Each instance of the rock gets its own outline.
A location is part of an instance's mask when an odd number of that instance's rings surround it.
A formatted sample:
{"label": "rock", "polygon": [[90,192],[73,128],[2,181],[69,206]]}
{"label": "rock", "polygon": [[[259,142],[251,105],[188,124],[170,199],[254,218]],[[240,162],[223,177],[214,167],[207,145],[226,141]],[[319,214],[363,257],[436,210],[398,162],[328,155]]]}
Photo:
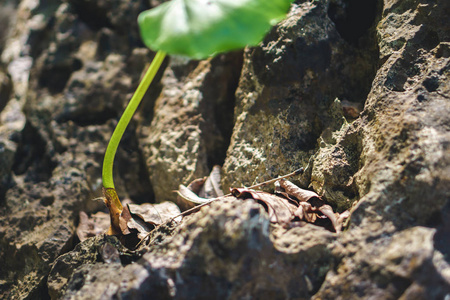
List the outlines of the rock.
{"label": "rock", "polygon": [[386,299],[396,298],[401,299],[444,299],[450,293],[450,267],[449,262],[441,252],[435,250],[433,237],[437,231],[434,229],[417,226],[397,232],[392,235],[377,238],[376,243],[369,240],[361,241],[358,237],[359,243],[350,240],[350,236],[344,238],[349,244],[358,245],[358,250],[351,257],[348,252],[351,248],[347,247],[345,253],[346,258],[342,260],[338,268],[330,271],[319,293],[315,295],[313,299],[331,299],[348,295],[350,299],[375,297]]}
{"label": "rock", "polygon": [[[361,47],[352,46],[341,39],[338,31],[329,17],[328,0],[310,3],[294,4],[288,18],[270,32],[261,45],[246,52],[243,70],[237,93],[236,121],[224,166],[224,178],[223,183],[226,189],[231,186],[247,186],[289,173],[294,170],[307,165],[313,155],[317,150],[318,140],[323,134],[332,135],[333,131],[338,131],[345,123],[342,113],[342,108],[335,107],[330,109],[336,98],[360,103],[364,102],[374,74],[373,70],[377,60],[376,45],[369,41]],[[323,188],[321,192],[333,203],[341,203],[356,196],[348,185],[348,180],[357,170],[357,139],[343,137],[355,149],[349,158],[343,158],[349,167],[336,172],[327,177],[340,178],[341,182],[332,184],[329,189]],[[325,185],[321,170],[313,173],[314,188]],[[312,161],[299,184],[309,186],[312,167]],[[348,157],[350,151],[345,149]]]}
{"label": "rock", "polygon": [[334,121],[330,126],[323,131],[318,141],[320,147],[314,158],[311,162],[311,167],[310,183],[314,190],[325,197],[337,207],[338,211],[343,211],[349,208],[350,205],[359,199],[358,191],[352,176],[358,171],[358,167],[361,150],[361,135],[358,127],[353,124],[347,122],[343,115],[342,104],[337,98],[334,103],[330,108],[330,119]]}
{"label": "rock", "polygon": [[[75,244],[74,235],[79,211],[94,212],[105,207],[102,202],[90,200],[100,195],[101,185],[101,163],[106,145],[118,116],[139,78],[141,70],[136,72],[137,66],[141,67],[150,60],[149,50],[139,51],[135,46],[141,46],[138,33],[130,34],[121,28],[93,28],[73,3],[56,1],[33,1],[23,0],[17,7],[17,15],[9,22],[11,29],[2,48],[1,64],[5,66],[5,74],[2,78],[0,109],[0,261],[2,268],[0,275],[0,298],[25,299],[48,299],[46,279],[56,258],[73,248]],[[126,158],[125,168],[134,170],[125,174],[127,188],[119,180],[117,185],[122,196],[152,198],[150,185],[147,178],[139,181],[136,165],[129,160],[139,164],[142,159],[135,142],[134,148],[119,149],[118,160]],[[128,14],[136,16],[140,7],[126,0],[120,7],[124,9],[122,13],[118,11],[111,17],[111,24],[118,27],[127,25],[124,21],[135,24],[135,20],[128,20]],[[128,146],[133,148],[134,133],[127,133]],[[104,11],[90,11],[90,18]],[[146,169],[141,162],[141,170]],[[3,78],[10,79],[10,84]],[[130,66],[125,65],[129,59]]]}
{"label": "rock", "polygon": [[[50,297],[53,299],[60,299],[65,293],[68,281],[72,276],[75,270],[80,267],[85,266],[90,267],[97,262],[101,261],[105,263],[109,263],[111,262],[106,260],[103,254],[105,247],[111,247],[116,251],[118,256],[128,255],[129,256],[122,259],[127,262],[134,253],[125,248],[120,243],[115,237],[102,235],[87,240],[77,245],[72,251],[60,256],[53,265],[48,278],[47,283]],[[120,260],[115,263],[120,265]],[[99,267],[103,267],[106,265],[102,265]]]}
{"label": "rock", "polygon": [[[444,237],[449,225],[445,218],[448,214],[450,153],[448,143],[450,136],[446,125],[449,121],[448,82],[449,56],[444,54],[449,39],[450,24],[445,16],[450,8],[447,2],[428,4],[395,1],[385,3],[382,18],[377,28],[380,39],[380,56],[382,63],[375,78],[361,118],[353,123],[360,133],[361,145],[360,168],[354,177],[361,198],[353,214],[347,238],[343,236],[341,241],[347,241],[344,257],[337,269],[329,274],[316,299],[341,297],[357,293],[357,297],[395,298],[406,299],[413,297],[420,299],[441,299],[449,296],[450,283],[448,275],[448,252],[443,245],[448,245],[448,239]],[[435,24],[436,20],[441,20],[440,25]],[[370,258],[362,262],[364,256]],[[422,225],[436,228],[423,228]]]}
{"label": "rock", "polygon": [[294,183],[317,192],[335,211],[352,210],[348,226],[338,235],[309,224],[302,227],[284,228],[271,225],[261,206],[251,201],[218,201],[183,220],[177,227],[162,227],[152,234],[152,243],[136,252],[126,252],[113,237],[96,237],[76,246],[75,231],[80,210],[92,214],[103,208],[103,203],[90,200],[101,195],[101,165],[105,148],[117,120],[153,53],[143,47],[136,29],[136,15],[148,4],[123,0],[100,0],[38,1],[25,0],[13,2],[7,35],[0,31],[2,75],[0,129],[0,298],[13,299],[113,299],[117,298],[206,299],[308,299],[380,298],[385,299],[446,299],[450,294],[450,205],[449,130],[450,103],[450,1],[355,1],[339,0],[295,1],[287,18],[271,30],[259,46],[201,61],[187,61],[172,57],[167,60],[127,132],[117,154],[116,185],[121,197],[139,202],[171,200],[178,185],[208,174],[214,164],[223,164],[222,188],[247,186],[305,167],[304,175],[291,178]]}
{"label": "rock", "polygon": [[[10,34],[11,24],[14,23],[15,19],[15,15],[17,7],[17,5],[19,1],[13,0],[11,1],[5,1],[1,4],[0,19],[0,54],[2,53],[5,43],[9,34]],[[1,104],[0,107],[1,109]]]}
{"label": "rock", "polygon": [[[177,229],[172,238],[157,246],[150,247],[149,251],[137,263],[121,267],[116,264],[106,265],[87,265],[77,269],[69,281],[64,299],[71,299],[128,298],[139,299],[151,295],[161,299],[196,299],[256,297],[266,299],[307,298],[316,292],[328,270],[332,267],[334,260],[329,246],[336,236],[324,229],[312,225],[288,230],[278,229],[277,233],[270,234],[269,219],[262,207],[252,201],[225,200],[213,204],[186,221]],[[111,272],[121,275],[111,277]]]}
{"label": "rock", "polygon": [[223,163],[226,147],[229,141],[233,119],[234,94],[241,66],[241,53],[231,53],[224,55],[220,55],[212,59],[198,62],[192,61],[171,61],[161,82],[165,86],[155,104],[153,120],[150,126],[141,126],[141,143],[146,160],[147,167],[154,190],[157,201],[176,200],[176,195],[173,191],[177,189],[179,184],[187,184],[194,179],[207,176],[214,165]]}
{"label": "rock", "polygon": [[7,73],[0,69],[0,112],[2,111],[8,102],[10,98],[12,87],[11,80]]}

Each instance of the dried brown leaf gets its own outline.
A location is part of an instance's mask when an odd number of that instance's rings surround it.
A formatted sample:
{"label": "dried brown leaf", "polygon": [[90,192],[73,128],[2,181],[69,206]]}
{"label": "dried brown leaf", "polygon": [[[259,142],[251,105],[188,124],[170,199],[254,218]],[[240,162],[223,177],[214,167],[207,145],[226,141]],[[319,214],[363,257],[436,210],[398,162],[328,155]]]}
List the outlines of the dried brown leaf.
{"label": "dried brown leaf", "polygon": [[317,212],[317,208],[313,207],[309,202],[300,202],[298,207],[294,214],[296,216],[301,220],[304,220],[310,223],[314,223],[318,217]]}
{"label": "dried brown leaf", "polygon": [[313,191],[302,189],[297,186],[288,180],[282,179],[280,180],[279,181],[280,185],[285,191],[288,195],[293,196],[301,202],[305,201],[309,201],[310,199],[315,198],[322,200],[320,196],[316,193]]}
{"label": "dried brown leaf", "polygon": [[300,201],[297,209],[293,215],[297,216],[300,220],[304,220],[311,223],[316,223],[318,218],[322,219],[326,218],[330,220],[332,227],[338,234],[341,230],[345,219],[349,217],[350,213],[346,211],[341,214],[335,213],[330,205],[325,204],[319,195],[313,191],[305,190],[298,187],[290,181],[282,179],[277,182],[275,192],[284,196],[292,200],[292,196]]}
{"label": "dried brown leaf", "polygon": [[128,220],[127,225],[129,230],[133,230],[137,231],[137,236],[140,240],[141,239],[145,238],[148,233],[151,230],[148,224],[144,222],[141,218],[135,215],[132,215],[132,218]]}
{"label": "dried brown leaf", "polygon": [[221,167],[217,165],[215,165],[212,170],[210,174],[206,180],[199,193],[197,193],[201,198],[205,198],[208,199],[220,197],[224,196],[224,194],[220,187],[221,173]]}
{"label": "dried brown leaf", "polygon": [[275,182],[275,188],[274,193],[278,195],[281,195],[287,199],[288,199],[294,203],[298,205],[299,203],[299,201],[294,197],[293,197],[287,193],[285,191],[280,185],[280,180],[279,180]]}
{"label": "dried brown leaf", "polygon": [[127,225],[130,230],[135,229],[137,232],[137,237],[141,240],[146,238],[153,227],[164,223],[177,216],[176,221],[181,221],[180,210],[176,204],[172,202],[167,201],[162,203],[156,204],[145,203],[140,205],[134,204],[128,204],[127,207],[132,217],[128,220]]}
{"label": "dried brown leaf", "polygon": [[318,208],[331,222],[336,232],[337,233],[341,232],[344,221],[346,219],[350,216],[350,212],[349,211],[345,211],[341,214],[333,212],[333,210],[331,206],[327,205],[322,205],[322,206]]}
{"label": "dried brown leaf", "polygon": [[323,205],[318,208],[320,212],[328,218],[331,222],[336,232],[338,232],[338,227],[340,231],[340,227],[337,221],[336,215],[335,214],[331,206],[329,205]]}
{"label": "dried brown leaf", "polygon": [[221,197],[225,194],[223,192],[220,188],[221,170],[220,166],[214,166],[209,176],[201,179],[196,179],[190,183],[187,187],[183,185],[179,185],[179,188],[177,192],[177,204],[184,210],[190,209],[196,205],[207,203],[211,199]]}
{"label": "dried brown leaf", "polygon": [[297,210],[297,206],[293,204],[287,200],[278,196],[265,192],[261,191],[257,191],[245,188],[236,188],[231,191],[232,195],[237,198],[241,198],[246,199],[251,198],[256,200],[262,204],[266,209],[269,215],[270,222],[274,223],[285,224],[289,222],[293,219],[295,211]]}
{"label": "dried brown leaf", "polygon": [[190,181],[189,185],[186,187],[193,192],[198,195],[201,191],[207,179],[207,177],[205,177],[203,178],[194,179],[191,183]]}
{"label": "dried brown leaf", "polygon": [[179,190],[178,188],[177,194],[180,199],[178,200],[180,200],[191,203],[198,204],[202,204],[210,201],[210,199],[208,199],[200,197],[192,191],[187,187],[183,185],[179,185]]}
{"label": "dried brown leaf", "polygon": [[[177,205],[172,202],[167,201],[158,204],[154,204],[146,203],[140,205],[132,204],[128,205],[131,213],[138,216],[145,222],[152,225],[159,225],[164,223],[168,221],[174,217],[179,215],[181,211],[180,210]],[[181,216],[175,219],[177,222],[181,221]]]}

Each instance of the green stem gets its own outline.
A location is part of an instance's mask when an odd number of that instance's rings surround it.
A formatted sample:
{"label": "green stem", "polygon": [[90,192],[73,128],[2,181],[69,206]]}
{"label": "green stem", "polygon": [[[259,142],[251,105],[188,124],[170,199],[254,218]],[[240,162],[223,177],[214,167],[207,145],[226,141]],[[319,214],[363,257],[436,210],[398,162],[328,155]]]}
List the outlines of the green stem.
{"label": "green stem", "polygon": [[163,61],[166,55],[163,51],[158,51],[135,92],[118,123],[112,135],[106,150],[104,158],[102,174],[103,186],[106,188],[110,188],[114,189],[113,174],[113,164],[115,155],[119,144],[124,132],[149,86],[153,80]]}

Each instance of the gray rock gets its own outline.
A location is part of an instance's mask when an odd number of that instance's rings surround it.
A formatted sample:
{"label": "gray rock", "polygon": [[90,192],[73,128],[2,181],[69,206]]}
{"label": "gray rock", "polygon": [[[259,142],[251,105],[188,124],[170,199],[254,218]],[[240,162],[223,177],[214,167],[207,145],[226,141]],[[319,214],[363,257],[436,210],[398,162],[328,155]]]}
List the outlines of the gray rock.
{"label": "gray rock", "polygon": [[443,299],[450,294],[450,267],[448,259],[439,251],[435,249],[434,237],[436,233],[435,229],[417,226],[397,232],[392,235],[378,237],[374,240],[370,239],[363,240],[359,237],[351,236],[351,232],[343,239],[348,246],[341,250],[344,256],[337,269],[330,270],[325,281],[320,290],[313,299],[364,299],[369,298],[392,299]]}
{"label": "gray rock", "polygon": [[[74,274],[75,278],[74,272],[77,268],[84,267],[89,268],[97,262],[110,263],[103,255],[105,247],[112,247],[117,253],[118,261],[115,261],[115,265],[120,262],[120,255],[124,256],[132,257],[134,254],[123,246],[120,243],[114,236],[97,236],[79,244],[71,251],[57,258],[54,263],[48,277],[47,284],[49,290],[49,294],[52,299],[59,299],[64,295],[67,288],[67,284]],[[94,266],[94,268],[103,268],[108,265],[102,265],[98,266]],[[131,260],[124,257],[124,261]],[[72,282],[77,280],[73,279]]]}
{"label": "gray rock", "polygon": [[[328,1],[318,1],[294,4],[288,18],[270,32],[260,47],[249,49],[246,53],[243,70],[237,94],[237,104],[235,112],[236,122],[224,166],[224,183],[225,189],[231,186],[249,186],[290,172],[311,162],[304,177],[298,180],[301,185],[308,186],[313,180],[313,186],[331,202],[341,206],[350,198],[357,197],[349,184],[349,178],[357,171],[358,139],[346,137],[344,133],[337,133],[346,122],[338,106],[332,106],[336,98],[359,103],[363,103],[369,90],[377,59],[376,45],[369,41],[361,47],[354,47],[344,41],[329,16]],[[334,152],[336,142],[331,139],[332,134],[342,135],[347,144],[342,150],[340,166],[324,175],[321,169],[316,171],[318,165],[311,156],[317,151],[319,137],[326,141],[328,151]]]}
{"label": "gray rock", "polygon": [[176,200],[176,194],[172,192],[177,189],[179,184],[187,184],[194,179],[209,175],[211,168],[216,164],[222,164],[225,156],[225,150],[229,142],[233,120],[234,92],[237,84],[241,63],[241,53],[232,53],[221,55],[209,60],[199,62],[176,59],[172,60],[162,79],[163,89],[155,104],[153,119],[150,126],[143,124],[140,129],[142,137],[140,141],[146,159],[146,163],[157,201]]}
{"label": "gray rock", "polygon": [[[317,291],[329,269],[333,266],[335,258],[331,253],[332,245],[335,235],[322,228],[309,225],[288,230],[279,228],[271,235],[268,217],[261,206],[252,201],[225,200],[214,204],[188,219],[177,229],[172,238],[157,246],[151,246],[148,252],[136,263],[122,267],[115,265],[86,265],[76,270],[68,283],[64,299],[87,299],[120,298],[143,299],[150,295],[159,299],[240,299],[249,297],[263,299],[290,299],[307,298]],[[121,275],[111,277],[111,272]]]}
{"label": "gray rock", "polygon": [[[136,70],[150,60],[149,51],[140,51],[134,47],[140,43],[137,32],[130,36],[122,30],[92,27],[75,5],[68,2],[52,1],[33,1],[23,0],[17,8],[17,16],[9,22],[11,29],[6,37],[1,59],[7,73],[12,89],[6,94],[8,85],[2,85],[0,105],[0,262],[0,298],[11,299],[48,299],[46,280],[55,258],[74,248],[74,236],[79,210],[91,212],[104,208],[103,202],[90,200],[100,195],[101,185],[101,163],[106,145],[115,124],[115,119],[121,111],[140,75]],[[139,164],[142,159],[136,144],[133,149],[131,142],[136,140],[133,134],[128,134],[126,140],[133,150],[128,152],[121,149],[118,154],[119,162],[132,172],[125,172],[126,185],[119,180],[117,185],[122,196],[152,197],[148,179],[140,180],[135,163]],[[113,26],[126,26],[123,20],[135,24],[135,20],[128,19],[130,11],[135,17],[140,8],[128,1],[110,18]],[[89,19],[103,11],[89,11]]]}
{"label": "gray rock", "polygon": [[449,99],[450,95],[450,1],[354,1],[335,0],[301,1],[294,3],[287,19],[274,28],[259,46],[198,62],[169,58],[133,122],[117,154],[116,185],[122,199],[129,197],[136,201],[160,201],[173,198],[177,185],[208,174],[213,164],[223,164],[223,189],[256,183],[305,167],[305,174],[291,179],[300,186],[315,190],[338,212],[351,208],[350,224],[339,236],[312,225],[290,228],[272,226],[260,205],[250,201],[219,201],[186,218],[177,228],[163,226],[154,233],[152,243],[136,253],[126,252],[114,238],[97,237],[75,246],[74,234],[79,211],[96,212],[104,205],[89,199],[100,196],[102,155],[117,119],[137,84],[144,65],[151,60],[152,53],[142,47],[136,28],[136,14],[147,5],[137,1],[38,1],[22,0],[10,22],[8,34],[1,33],[3,72],[10,81],[0,101],[0,233],[0,299],[112,299],[117,298],[204,299],[358,299],[362,298],[405,299],[444,299],[450,295],[450,203]]}

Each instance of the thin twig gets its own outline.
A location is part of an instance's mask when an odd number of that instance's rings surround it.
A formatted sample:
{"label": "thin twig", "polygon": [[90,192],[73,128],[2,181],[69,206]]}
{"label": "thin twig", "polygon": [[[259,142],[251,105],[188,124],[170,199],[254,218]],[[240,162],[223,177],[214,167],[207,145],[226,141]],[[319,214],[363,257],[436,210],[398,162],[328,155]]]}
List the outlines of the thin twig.
{"label": "thin twig", "polygon": [[[154,231],[160,227],[164,225],[168,224],[173,221],[177,218],[181,216],[183,216],[204,206],[208,205],[213,202],[217,200],[222,199],[233,194],[229,193],[225,195],[220,197],[212,198],[207,202],[198,205],[179,214],[173,217],[164,223],[158,225],[143,238],[137,245],[135,249],[149,236]],[[260,187],[277,181],[281,179],[289,178],[290,177],[303,174],[304,170],[303,166],[302,168],[297,169],[297,170],[286,175],[275,178],[249,187],[247,188],[250,189],[258,188]]]}
{"label": "thin twig", "polygon": [[305,169],[301,168],[293,172],[283,176],[281,176],[277,178],[273,179],[257,184],[250,187],[248,188],[251,189],[252,189],[260,187],[264,185],[266,185],[277,181],[283,179],[288,178],[294,176],[303,174],[304,170]]}

